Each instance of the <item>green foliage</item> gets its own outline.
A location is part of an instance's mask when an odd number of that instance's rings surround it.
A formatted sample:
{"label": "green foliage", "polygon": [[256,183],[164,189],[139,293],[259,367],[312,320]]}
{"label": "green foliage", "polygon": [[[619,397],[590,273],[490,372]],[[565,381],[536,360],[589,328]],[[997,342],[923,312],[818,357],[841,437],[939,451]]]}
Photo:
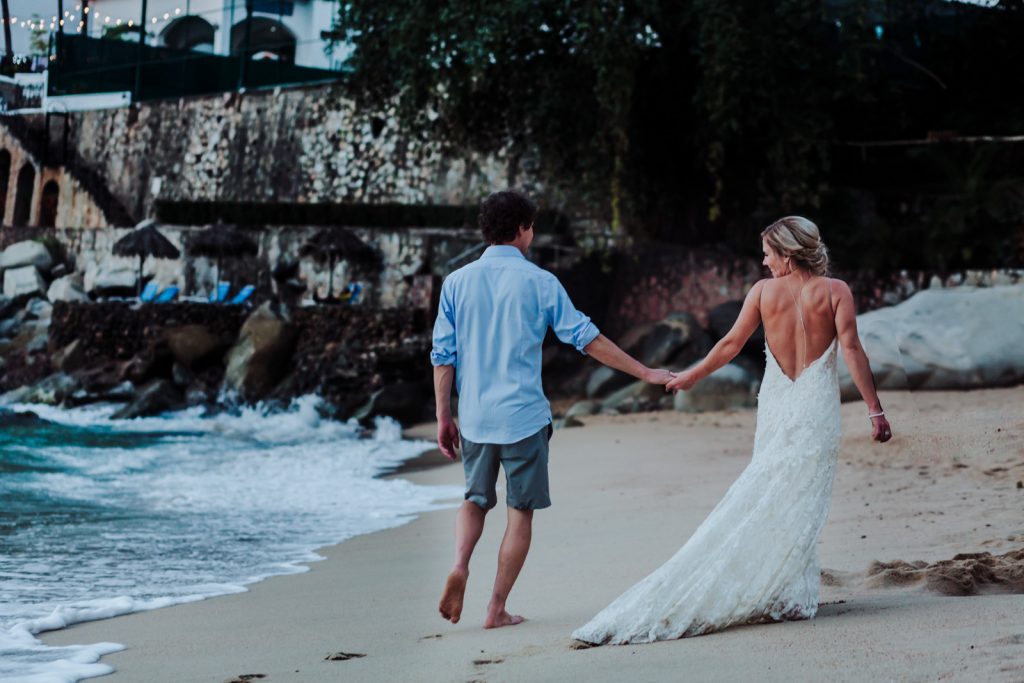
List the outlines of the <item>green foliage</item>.
{"label": "green foliage", "polygon": [[[949,245],[994,218],[976,206],[991,189],[947,171],[923,189],[909,170],[922,163],[904,148],[882,172],[856,157],[860,141],[923,139],[936,130],[966,135],[1024,134],[1024,71],[1015,67],[1024,59],[1024,3],[1015,0],[990,9],[946,0],[780,0],[770,3],[759,0],[512,0],[484,5],[463,0],[349,0],[342,5],[336,28],[352,46],[346,64],[352,95],[371,111],[394,111],[405,126],[457,147],[484,152],[508,151],[514,168],[519,158],[566,210],[595,217],[634,235],[687,243],[719,241],[757,246],[749,234],[780,214],[844,215],[851,206],[871,206],[871,213],[846,224],[862,226],[864,238],[893,240],[893,233],[918,235],[911,247],[929,246],[926,261],[956,263]],[[1017,176],[1018,160],[1003,156],[990,161],[986,170],[961,165],[960,172],[987,177]],[[943,196],[924,210],[919,199]]]}

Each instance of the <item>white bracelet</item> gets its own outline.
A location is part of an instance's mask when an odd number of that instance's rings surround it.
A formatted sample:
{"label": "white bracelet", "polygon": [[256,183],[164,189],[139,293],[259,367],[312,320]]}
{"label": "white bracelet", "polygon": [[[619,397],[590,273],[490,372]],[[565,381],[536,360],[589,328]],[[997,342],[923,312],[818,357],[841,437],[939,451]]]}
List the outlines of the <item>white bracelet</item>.
{"label": "white bracelet", "polygon": [[884,416],[884,411],[881,411],[877,413],[869,413],[868,416],[869,419],[877,417]]}

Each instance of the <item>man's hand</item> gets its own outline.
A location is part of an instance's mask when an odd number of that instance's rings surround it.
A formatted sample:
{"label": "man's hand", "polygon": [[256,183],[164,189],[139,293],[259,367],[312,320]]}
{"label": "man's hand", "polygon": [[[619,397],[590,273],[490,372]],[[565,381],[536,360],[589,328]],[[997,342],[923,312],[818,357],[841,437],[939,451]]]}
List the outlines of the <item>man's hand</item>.
{"label": "man's hand", "polygon": [[657,385],[664,385],[671,381],[675,376],[673,373],[666,369],[648,369],[644,377],[644,381]]}
{"label": "man's hand", "polygon": [[451,417],[438,419],[438,435],[437,439],[439,448],[444,455],[451,460],[455,461],[458,457],[458,451],[461,447],[459,430],[456,424]]}
{"label": "man's hand", "polygon": [[699,378],[693,369],[688,369],[674,376],[672,380],[666,384],[666,391],[676,392],[680,390],[690,390],[697,382]]}

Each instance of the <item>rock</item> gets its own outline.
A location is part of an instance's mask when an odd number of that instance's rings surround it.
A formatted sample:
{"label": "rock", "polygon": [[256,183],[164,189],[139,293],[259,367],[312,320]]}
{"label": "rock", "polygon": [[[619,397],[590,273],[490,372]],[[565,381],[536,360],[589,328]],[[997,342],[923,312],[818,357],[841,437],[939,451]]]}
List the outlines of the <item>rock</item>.
{"label": "rock", "polygon": [[85,288],[88,293],[100,296],[131,296],[137,292],[138,268],[124,264],[121,259],[114,260],[114,257],[108,257],[101,262],[94,273],[87,272],[84,281]]}
{"label": "rock", "polygon": [[49,321],[28,321],[21,324],[16,335],[12,340],[9,352],[29,354],[46,350],[48,343],[48,335]]}
{"label": "rock", "polygon": [[[739,315],[742,308],[743,302],[738,300],[734,300],[719,305],[711,309],[708,314],[709,328],[713,337],[716,342],[724,337],[731,329]],[[743,352],[755,357],[763,356],[764,346],[764,335],[763,328],[760,324],[744,345]]]}
{"label": "rock", "polygon": [[281,314],[274,311],[268,301],[250,315],[241,328],[237,341],[228,353],[224,382],[225,388],[238,394],[243,401],[254,402],[268,395],[275,385],[287,372],[297,336],[294,327]]}
{"label": "rock", "polygon": [[28,319],[45,320],[49,320],[52,315],[53,306],[47,301],[40,298],[30,300],[25,308]]}
{"label": "rock", "polygon": [[53,281],[48,289],[46,294],[47,298],[50,302],[61,301],[76,301],[81,302],[90,300],[85,292],[81,275],[77,274],[73,274],[61,277]]}
{"label": "rock", "polygon": [[602,413],[627,413],[640,412],[654,408],[658,405],[658,402],[665,393],[664,387],[657,385],[653,385],[643,381],[635,381],[625,387],[615,392],[602,402],[600,408]]}
{"label": "rock", "polygon": [[190,324],[166,329],[164,333],[164,338],[175,360],[186,368],[191,369],[219,352],[223,351],[225,347],[220,338],[212,333],[209,329],[201,325]]}
{"label": "rock", "polygon": [[573,404],[565,414],[565,418],[584,416],[588,416],[596,414],[600,411],[600,403],[595,401],[591,401],[581,401]]}
{"label": "rock", "polygon": [[72,407],[100,402],[109,403],[125,403],[131,401],[135,396],[135,388],[131,382],[126,381],[114,386],[98,391],[83,387],[75,391],[65,398],[65,405]]}
{"label": "rock", "polygon": [[175,362],[172,367],[172,379],[175,384],[180,387],[188,387],[195,379],[195,375],[187,368],[180,363]]}
{"label": "rock", "polygon": [[553,429],[557,430],[565,428],[570,428],[581,427],[586,424],[575,416],[568,416],[562,419],[555,419],[552,424]]}
{"label": "rock", "polygon": [[9,318],[0,322],[0,337],[14,337],[18,332],[22,323],[22,320],[18,318]]}
{"label": "rock", "polygon": [[738,365],[730,363],[724,366],[697,384],[689,391],[681,391],[676,394],[674,400],[674,410],[685,412],[698,412],[755,407],[759,382],[755,375]]}
{"label": "rock", "polygon": [[7,318],[18,310],[18,302],[13,298],[0,295],[0,319],[4,319]]}
{"label": "rock", "polygon": [[[1024,304],[1024,285],[979,288],[963,287],[924,290],[895,306],[865,313],[857,321],[860,338],[870,360],[878,389],[925,390],[965,389],[1014,385],[1024,381]],[[859,396],[840,353],[839,366],[841,392],[844,400],[856,400]]]}
{"label": "rock", "polygon": [[51,355],[51,365],[54,371],[59,371],[67,373],[71,373],[84,367],[87,361],[83,343],[79,340],[76,340]]}
{"label": "rock", "polygon": [[656,325],[644,339],[637,358],[648,367],[663,367],[669,364],[680,365],[688,365],[705,352],[707,345],[706,334],[692,314],[682,312],[671,314]]}
{"label": "rock", "polygon": [[592,372],[587,380],[586,389],[586,394],[587,398],[592,398],[604,396],[632,382],[633,378],[626,374],[612,369],[606,366],[601,365]]}
{"label": "rock", "polygon": [[53,265],[53,259],[48,249],[42,243],[31,240],[27,240],[9,245],[0,255],[0,269],[15,269],[27,266],[31,266],[47,272]]}
{"label": "rock", "polygon": [[181,410],[185,405],[184,397],[178,388],[170,381],[163,379],[157,379],[142,387],[129,404],[112,415],[110,419],[134,419],[140,417],[152,416],[175,410]]}
{"label": "rock", "polygon": [[394,418],[403,424],[410,424],[419,420],[424,410],[424,400],[423,393],[419,384],[411,382],[399,382],[384,387],[373,393],[369,400],[351,416],[363,423],[374,417],[383,415]]}
{"label": "rock", "polygon": [[28,388],[19,398],[17,402],[30,403],[39,403],[49,405],[59,405],[80,386],[78,380],[74,377],[65,373],[56,373],[45,378],[36,384]]}
{"label": "rock", "polygon": [[35,266],[30,265],[22,267],[4,270],[3,291],[4,296],[11,298],[16,298],[28,295],[45,295],[47,287],[45,282],[38,270]]}

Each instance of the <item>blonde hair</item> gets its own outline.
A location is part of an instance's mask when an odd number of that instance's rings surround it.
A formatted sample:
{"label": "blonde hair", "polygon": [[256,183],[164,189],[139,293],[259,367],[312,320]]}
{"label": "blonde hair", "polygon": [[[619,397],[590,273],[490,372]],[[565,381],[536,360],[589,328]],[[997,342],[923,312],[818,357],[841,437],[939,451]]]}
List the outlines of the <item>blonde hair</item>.
{"label": "blonde hair", "polygon": [[823,276],[828,273],[829,265],[828,251],[820,236],[819,228],[808,219],[798,216],[788,216],[776,221],[762,231],[761,235],[770,247],[783,257],[789,258],[794,266],[804,269],[815,275]]}

